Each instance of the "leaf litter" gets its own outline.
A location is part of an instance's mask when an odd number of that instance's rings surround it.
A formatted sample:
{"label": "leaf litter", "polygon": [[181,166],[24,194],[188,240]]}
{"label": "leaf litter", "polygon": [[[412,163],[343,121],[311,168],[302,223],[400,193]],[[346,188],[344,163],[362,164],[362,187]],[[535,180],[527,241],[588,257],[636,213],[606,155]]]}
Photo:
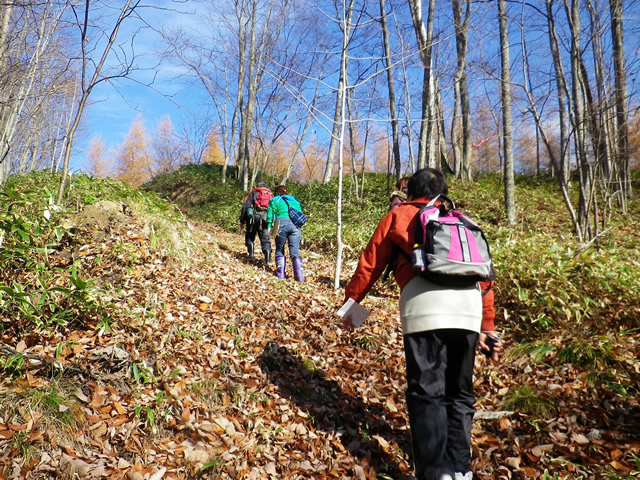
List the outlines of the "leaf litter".
{"label": "leaf litter", "polygon": [[[392,282],[378,283],[366,303],[374,313],[364,327],[352,333],[343,331],[334,313],[342,302],[342,292],[332,289],[333,263],[316,253],[305,256],[306,283],[276,280],[271,268],[245,258],[242,238],[206,224],[192,223],[188,266],[153,248],[145,224],[132,218],[128,223],[102,226],[97,231],[82,225],[82,244],[58,260],[60,268],[69,268],[73,257],[97,284],[112,316],[109,328],[98,328],[98,324],[72,325],[26,335],[24,329],[7,329],[0,338],[4,348],[26,354],[26,374],[0,379],[0,479],[28,478],[227,479],[342,479],[412,479],[410,439],[405,407],[402,338],[395,300],[398,294]],[[488,365],[481,355],[476,361],[476,391],[479,414],[473,428],[472,467],[478,479],[541,478],[545,471],[556,472],[563,478],[598,478],[605,472],[637,477],[639,452],[638,421],[638,403],[632,400],[622,412],[611,402],[592,397],[586,376],[568,365],[561,368],[519,360]],[[536,385],[555,405],[544,417],[517,412],[496,414],[508,389],[523,385]]]}

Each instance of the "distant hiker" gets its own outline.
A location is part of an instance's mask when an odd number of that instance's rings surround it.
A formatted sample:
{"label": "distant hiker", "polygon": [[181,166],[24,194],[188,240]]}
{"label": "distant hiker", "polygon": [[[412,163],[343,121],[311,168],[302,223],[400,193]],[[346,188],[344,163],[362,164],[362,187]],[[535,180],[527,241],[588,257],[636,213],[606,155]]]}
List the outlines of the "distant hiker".
{"label": "distant hiker", "polygon": [[256,187],[248,194],[243,203],[239,219],[240,223],[240,232],[246,225],[245,236],[245,243],[248,253],[248,257],[254,259],[254,241],[257,233],[259,237],[264,258],[264,265],[271,263],[271,243],[269,233],[267,229],[267,208],[271,199],[273,198],[273,194],[266,184],[262,183],[258,183]]}
{"label": "distant hiker", "polygon": [[402,177],[397,181],[395,187],[397,189],[390,193],[390,200],[389,211],[394,209],[401,203],[407,200],[407,189],[408,181],[410,177]]}
{"label": "distant hiker", "polygon": [[[408,255],[398,255],[394,276],[401,290],[399,304],[405,353],[407,386],[406,396],[411,434],[414,466],[417,480],[471,480],[470,463],[471,430],[474,413],[473,374],[476,344],[496,362],[502,349],[499,343],[492,348],[488,336],[494,337],[494,298],[491,281],[474,283],[470,286],[456,287],[433,283],[414,271],[408,258],[412,252],[415,239],[416,216],[421,206],[428,204],[437,195],[447,193],[448,189],[444,175],[438,170],[425,167],[411,176],[408,183],[408,200],[389,212],[380,222],[372,236],[345,291],[345,300],[351,298],[358,302],[362,300],[385,269],[391,258],[395,246]],[[351,316],[345,315],[343,322],[345,328],[352,329]]]}
{"label": "distant hiker", "polygon": [[284,185],[278,185],[275,189],[275,195],[268,205],[267,216],[267,224],[270,231],[273,228],[277,228],[275,243],[276,276],[281,279],[286,278],[286,272],[285,243],[288,243],[289,255],[291,259],[295,281],[304,282],[303,264],[299,249],[302,233],[301,228],[296,226],[290,215],[290,208],[297,212],[302,212],[300,203],[296,200],[294,196],[290,195]]}
{"label": "distant hiker", "polygon": [[399,190],[395,190],[390,194],[389,198],[390,200],[389,211],[393,210],[395,208],[407,200],[407,197],[405,193]]}

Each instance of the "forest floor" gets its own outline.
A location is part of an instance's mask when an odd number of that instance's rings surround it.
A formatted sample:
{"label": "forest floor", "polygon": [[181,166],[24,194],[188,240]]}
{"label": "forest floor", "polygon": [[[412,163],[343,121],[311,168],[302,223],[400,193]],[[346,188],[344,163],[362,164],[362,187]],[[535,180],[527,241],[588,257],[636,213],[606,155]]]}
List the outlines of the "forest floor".
{"label": "forest floor", "polygon": [[[243,237],[205,224],[190,223],[188,265],[153,249],[146,223],[126,212],[106,211],[101,215],[76,220],[76,233],[52,262],[64,270],[77,258],[106,293],[100,299],[111,311],[111,321],[97,320],[93,325],[72,325],[36,333],[9,329],[0,334],[4,354],[21,354],[27,373],[0,379],[0,479],[34,478],[219,479],[344,479],[411,479],[410,441],[406,415],[402,337],[397,311],[397,290],[392,282],[380,282],[364,303],[373,313],[364,326],[352,332],[343,331],[335,312],[343,300],[343,289],[333,290],[333,263],[322,255],[303,249],[306,282],[293,282],[290,264],[286,281],[275,279],[272,266],[262,267],[260,252],[255,260],[246,259]],[[569,366],[562,371],[526,365],[525,358],[491,365],[481,354],[476,361],[477,411],[499,413],[502,394],[514,385],[532,383],[548,388],[557,402],[552,414],[535,418],[517,413],[499,418],[478,416],[473,429],[473,469],[478,479],[542,478],[546,469],[564,478],[605,478],[605,471],[630,479],[640,468],[632,462],[640,453],[637,401],[615,406],[582,396],[589,389],[585,379]],[[343,283],[356,265],[346,264]],[[627,348],[637,350],[637,341]]]}

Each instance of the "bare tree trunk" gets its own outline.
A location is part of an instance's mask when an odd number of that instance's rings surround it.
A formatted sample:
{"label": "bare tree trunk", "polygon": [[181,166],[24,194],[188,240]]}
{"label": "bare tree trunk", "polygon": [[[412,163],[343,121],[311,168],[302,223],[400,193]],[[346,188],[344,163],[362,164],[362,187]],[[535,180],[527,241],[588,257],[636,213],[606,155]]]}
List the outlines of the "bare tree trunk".
{"label": "bare tree trunk", "polygon": [[[541,138],[551,164],[555,166],[556,176],[561,189],[564,201],[572,220],[576,233],[578,232],[577,219],[569,194],[568,157],[567,151],[566,112],[565,95],[567,95],[564,72],[560,61],[555,34],[555,26],[552,9],[552,0],[546,0],[547,10],[548,31],[553,63],[555,67],[557,96],[559,113],[560,149],[559,156],[555,153],[552,142],[544,127],[539,110],[530,87],[529,74],[530,69],[528,60],[527,45],[527,40],[524,28],[524,22],[521,22],[521,38],[524,86],[530,109],[536,125],[536,131]],[[521,17],[524,18],[526,5],[523,1]]]}
{"label": "bare tree trunk", "polygon": [[360,192],[360,199],[364,199],[365,181],[365,173],[367,161],[367,157],[369,133],[370,126],[369,124],[369,120],[371,112],[373,105],[374,97],[372,94],[369,111],[369,114],[365,123],[365,135],[362,150],[362,166],[360,172],[361,179],[360,184],[361,187]]}
{"label": "bare tree trunk", "polygon": [[33,171],[37,169],[38,168],[37,161],[39,149],[42,143],[38,142],[33,146],[30,157],[30,160],[29,171]]}
{"label": "bare tree trunk", "polygon": [[[404,112],[405,124],[406,126],[402,134],[407,136],[407,140],[409,153],[408,166],[407,164],[408,171],[415,172],[416,166],[415,157],[413,147],[412,115],[411,102],[404,102]],[[404,91],[407,98],[410,98],[410,91],[409,78],[408,76],[406,62],[402,62],[404,85]]]}
{"label": "bare tree trunk", "polygon": [[241,132],[242,140],[239,144],[239,157],[238,164],[240,168],[239,175],[243,190],[248,190],[249,186],[250,154],[252,141],[253,125],[256,98],[257,94],[256,75],[257,66],[256,49],[256,31],[257,27],[256,23],[257,9],[256,0],[253,0],[250,24],[249,41],[249,50],[248,57],[249,67],[247,75],[247,102],[244,109],[241,109]]}
{"label": "bare tree trunk", "polygon": [[588,160],[586,142],[587,135],[586,128],[586,117],[583,97],[584,93],[584,80],[581,68],[580,17],[579,0],[571,0],[571,7],[568,0],[564,0],[565,8],[571,33],[571,64],[572,82],[571,101],[573,106],[572,125],[574,132],[574,138],[575,152],[578,165],[579,185],[579,203],[578,214],[579,238],[581,242],[590,237],[589,216],[593,190],[593,172]]}
{"label": "bare tree trunk", "polygon": [[358,178],[358,173],[356,165],[356,152],[354,136],[355,136],[354,128],[353,128],[357,115],[354,115],[352,101],[352,89],[347,89],[347,119],[349,131],[350,153],[351,158],[352,176],[355,192],[355,196],[358,200],[360,196]]}
{"label": "bare tree trunk", "polygon": [[[7,60],[10,45],[8,37],[10,20],[12,15],[13,7],[13,2],[9,2],[8,5],[4,6],[0,11],[0,75],[4,76],[7,72]],[[9,89],[0,89],[0,135],[4,136],[6,130],[8,118],[7,111],[10,106],[9,97],[10,93]],[[4,155],[0,157],[0,185],[4,184],[5,180],[4,168],[2,168],[6,157]],[[0,142],[0,148],[3,146]]]}
{"label": "bare tree trunk", "polygon": [[620,184],[621,193],[618,197],[623,210],[627,212],[627,204],[626,197],[632,194],[630,176],[628,118],[626,71],[626,63],[624,51],[624,31],[622,11],[622,0],[610,0],[609,4],[611,17],[611,27],[614,67],[615,85],[615,102],[616,120],[615,124],[616,132],[616,153],[615,157],[616,179]]}
{"label": "bare tree trunk", "polygon": [[455,169],[450,166],[447,153],[447,147],[445,133],[445,129],[444,116],[441,95],[439,87],[439,83],[436,78],[434,87],[436,94],[436,104],[435,108],[437,116],[438,150],[439,161],[437,163],[437,167],[446,173],[455,173]]}
{"label": "bare tree trunk", "polygon": [[391,52],[385,7],[385,0],[380,0],[380,9],[384,48],[385,53],[384,57],[387,74],[387,79],[389,103],[389,109],[391,118],[393,149],[394,161],[397,179],[401,178],[401,164],[399,138],[399,125],[396,106],[395,92],[391,56]]}
{"label": "bare tree trunk", "polygon": [[244,87],[246,73],[245,72],[245,59],[247,54],[246,50],[248,47],[250,31],[247,30],[248,21],[245,16],[247,0],[240,0],[235,2],[236,17],[238,22],[238,77],[237,100],[237,116],[234,112],[234,117],[232,121],[232,127],[239,124],[238,131],[238,138],[236,162],[238,179],[242,179],[243,172],[248,168],[245,164],[249,160],[245,156],[246,130],[246,125],[244,121],[245,110]]}
{"label": "bare tree trunk", "polygon": [[454,81],[456,86],[455,90],[462,126],[462,144],[459,170],[455,173],[462,179],[468,181],[472,181],[472,133],[470,107],[467,82],[466,77],[466,57],[471,4],[471,0],[461,0],[465,2],[465,10],[463,15],[460,0],[452,0],[454,24],[456,33],[457,69]]}
{"label": "bare tree trunk", "polygon": [[353,11],[354,0],[349,0],[348,6],[343,2],[343,9],[346,9],[346,15],[342,24],[343,32],[343,36],[347,41],[343,43],[343,49],[347,49],[341,53],[341,65],[338,86],[336,94],[336,103],[333,121],[330,144],[323,180],[324,184],[328,183],[331,179],[336,150],[338,146],[340,133],[344,120],[341,116],[344,112],[346,80],[348,61],[348,41],[351,30],[351,23]]}
{"label": "bare tree trunk", "polygon": [[[593,148],[597,155],[596,160],[595,172],[597,183],[600,187],[600,194],[602,198],[602,215],[594,224],[593,238],[597,238],[600,226],[605,227],[609,219],[609,206],[617,190],[616,182],[614,178],[615,172],[613,153],[615,149],[615,138],[614,117],[609,113],[614,111],[614,101],[609,94],[606,84],[606,72],[603,43],[603,29],[597,5],[593,4],[592,0],[587,0],[590,22],[590,42],[592,46],[593,61],[592,68],[595,74],[597,96],[594,100],[588,82],[584,82],[588,100],[588,115]],[[583,61],[582,68],[584,77],[589,78]],[[598,210],[594,208],[594,214],[597,218],[599,214]]]}
{"label": "bare tree trunk", "polygon": [[99,81],[100,73],[115,42],[120,27],[125,18],[131,15],[138,5],[139,0],[131,7],[132,0],[126,0],[125,4],[120,11],[118,18],[112,30],[107,43],[100,59],[96,65],[92,76],[87,85],[86,83],[87,65],[89,61],[85,48],[88,29],[89,31],[89,17],[91,0],[85,0],[84,20],[81,26],[81,50],[82,54],[81,59],[82,64],[80,85],[81,91],[81,97],[75,112],[71,126],[68,132],[65,145],[62,175],[57,197],[57,203],[61,204],[63,198],[67,180],[69,168],[69,162],[72,149],[74,136],[79,124],[90,94]]}
{"label": "bare tree trunk", "polygon": [[[556,83],[556,91],[558,104],[560,137],[559,142],[559,157],[556,163],[557,177],[563,196],[566,205],[573,222],[575,232],[579,239],[582,235],[577,214],[571,201],[570,194],[570,158],[569,151],[570,147],[569,136],[567,129],[569,121],[567,117],[567,106],[565,99],[571,98],[567,85],[566,76],[562,65],[555,26],[553,10],[553,4],[554,0],[546,0],[546,10],[549,42],[554,68]],[[545,144],[549,153],[553,150],[550,141],[546,139]],[[556,157],[552,155],[549,156],[553,161]]]}
{"label": "bare tree trunk", "polygon": [[13,2],[7,2],[0,11],[0,72],[4,72],[6,64],[7,53],[9,49],[8,34],[10,21],[13,9]]}
{"label": "bare tree trunk", "polygon": [[[70,131],[72,123],[74,119],[73,115],[70,113],[73,107],[73,104],[78,95],[78,91],[81,87],[77,81],[73,85],[73,92],[66,92],[61,110],[60,124],[59,128],[65,132]],[[54,164],[52,173],[58,170],[64,162],[67,142],[70,140],[66,134],[61,139],[56,141],[56,149],[58,148],[58,144],[60,144],[60,152],[56,158],[55,154],[51,157]]]}
{"label": "bare tree trunk", "polygon": [[511,111],[511,88],[510,65],[510,56],[508,30],[505,0],[498,0],[498,15],[500,35],[501,65],[501,92],[502,114],[504,164],[504,185],[505,207],[506,216],[509,223],[513,225],[517,222],[515,203],[514,165],[513,150],[512,120]]}
{"label": "bare tree trunk", "polygon": [[428,109],[429,115],[429,119],[426,138],[427,144],[427,153],[426,157],[427,165],[432,168],[437,168],[438,160],[438,153],[435,149],[437,132],[438,128],[436,105],[437,103],[436,78],[433,73],[433,69],[431,69],[429,92],[429,104]]}
{"label": "bare tree trunk", "polygon": [[433,119],[435,115],[433,111],[434,101],[432,62],[433,29],[435,0],[429,0],[429,10],[427,20],[427,26],[425,27],[422,14],[422,0],[409,0],[410,9],[418,45],[420,51],[423,68],[423,82],[422,99],[421,122],[417,169],[426,167],[428,164],[432,164],[434,156],[433,149]]}
{"label": "bare tree trunk", "polygon": [[334,276],[334,290],[340,289],[340,278],[342,263],[342,255],[344,247],[342,240],[342,209],[343,187],[343,165],[345,121],[346,98],[347,76],[347,69],[349,33],[350,29],[348,26],[351,22],[353,7],[353,0],[349,0],[349,7],[343,2],[343,14],[342,18],[343,32],[343,40],[341,56],[340,79],[341,83],[338,90],[342,90],[341,101],[337,117],[341,119],[338,140],[339,147],[338,176],[338,190],[336,232],[337,255]]}
{"label": "bare tree trunk", "polygon": [[453,159],[453,171],[457,179],[462,177],[462,169],[461,165],[462,161],[462,157],[460,145],[460,129],[461,131],[460,122],[460,86],[458,82],[454,80],[454,102],[453,115],[451,119],[450,135]]}
{"label": "bare tree trunk", "polygon": [[323,177],[323,184],[329,183],[331,179],[333,171],[333,165],[337,148],[341,122],[340,113],[341,115],[341,110],[340,106],[343,102],[345,93],[343,73],[341,71],[336,95],[336,106],[333,121],[333,128],[331,132],[331,137],[327,160]]}
{"label": "bare tree trunk", "polygon": [[[226,109],[226,102],[219,113],[219,117],[221,121],[221,140],[223,148],[223,163],[221,173],[221,183],[225,185],[227,176],[228,168],[234,149],[234,142],[238,128],[238,119],[242,96],[242,90],[241,86],[243,81],[239,76],[238,81],[239,87],[236,98],[236,102],[233,110],[233,114],[231,120],[231,125],[226,124],[227,120]],[[216,105],[216,108],[220,108],[215,101],[216,96],[210,94]],[[204,79],[201,75],[201,79],[204,83]],[[238,67],[242,70],[244,67]],[[228,132],[228,128],[230,128],[230,132]]]}
{"label": "bare tree trunk", "polygon": [[[370,122],[370,118],[372,118],[372,113],[374,106],[375,96],[371,95],[367,117],[365,124],[365,136],[362,149],[362,158],[360,199],[364,198],[365,180],[365,172],[367,157]],[[373,89],[375,92],[377,81],[378,75],[374,79],[374,84]]]}
{"label": "bare tree trunk", "polygon": [[[53,36],[53,32],[57,26],[64,9],[58,13],[57,17],[51,18],[47,15],[52,5],[49,0],[42,7],[46,14],[43,14],[38,23],[38,30],[35,35],[37,39],[32,52],[30,52],[27,69],[22,73],[17,91],[12,92],[15,100],[7,102],[8,109],[3,108],[4,112],[2,123],[4,127],[0,133],[0,162],[4,161],[9,155],[14,146],[14,138],[22,115],[27,109],[27,105],[32,99],[32,90],[40,83],[37,77],[38,71],[42,68],[41,60]],[[21,32],[22,37],[17,44],[23,44],[28,33],[27,29]]]}
{"label": "bare tree trunk", "polygon": [[[280,15],[276,25],[264,29],[259,40],[257,16],[260,0],[252,0],[251,9],[250,32],[248,60],[249,66],[246,83],[247,87],[247,97],[246,108],[241,111],[241,129],[243,133],[243,140],[239,145],[239,155],[242,160],[241,181],[244,190],[248,190],[250,183],[250,167],[251,151],[253,143],[253,134],[258,92],[260,88],[265,71],[263,65],[266,51],[271,38],[278,38],[285,20],[285,15]],[[275,12],[275,2],[270,2],[263,25],[271,25],[271,19]],[[258,167],[257,159],[254,163],[254,168]],[[283,2],[283,9],[287,2]]]}
{"label": "bare tree trunk", "polygon": [[[302,149],[307,132],[313,118],[311,113],[307,115],[301,134],[296,143],[296,148],[290,159],[286,172],[280,183],[286,185],[296,160]],[[318,98],[318,94],[321,82],[322,75],[327,58],[325,57],[321,65],[317,80],[313,98],[309,107],[310,112],[314,112]]]}

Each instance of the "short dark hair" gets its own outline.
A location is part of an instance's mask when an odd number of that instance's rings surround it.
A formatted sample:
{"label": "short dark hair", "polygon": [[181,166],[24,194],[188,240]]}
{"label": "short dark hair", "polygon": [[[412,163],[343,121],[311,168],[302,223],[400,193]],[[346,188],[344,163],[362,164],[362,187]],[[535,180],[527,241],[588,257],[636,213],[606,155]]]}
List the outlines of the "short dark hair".
{"label": "short dark hair", "polygon": [[276,186],[275,189],[275,194],[278,195],[284,195],[288,193],[287,189],[285,185],[279,184],[281,185]]}
{"label": "short dark hair", "polygon": [[269,188],[267,184],[263,182],[258,182],[256,186],[258,188]]}
{"label": "short dark hair", "polygon": [[408,184],[408,195],[413,199],[428,197],[432,198],[442,194],[446,195],[448,192],[448,186],[444,175],[441,171],[431,168],[424,168],[415,172],[410,178]]}

